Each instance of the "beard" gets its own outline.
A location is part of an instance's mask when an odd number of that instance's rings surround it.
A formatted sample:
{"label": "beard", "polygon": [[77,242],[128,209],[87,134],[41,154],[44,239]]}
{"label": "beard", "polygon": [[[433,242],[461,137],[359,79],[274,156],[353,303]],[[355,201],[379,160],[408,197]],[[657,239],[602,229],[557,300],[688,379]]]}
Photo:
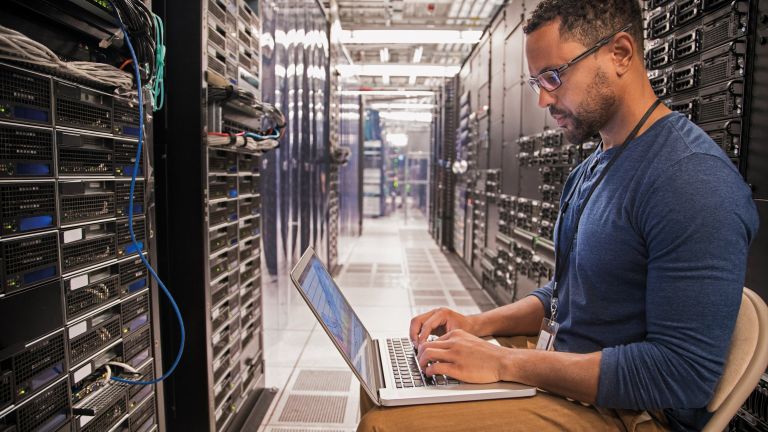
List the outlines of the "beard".
{"label": "beard", "polygon": [[568,141],[574,144],[580,144],[596,135],[601,128],[606,124],[612,115],[617,98],[614,90],[611,86],[607,74],[599,68],[594,79],[587,87],[585,91],[585,97],[579,104],[575,113],[560,110],[552,106],[548,109],[552,115],[558,115],[571,120],[571,128],[563,128],[564,135]]}

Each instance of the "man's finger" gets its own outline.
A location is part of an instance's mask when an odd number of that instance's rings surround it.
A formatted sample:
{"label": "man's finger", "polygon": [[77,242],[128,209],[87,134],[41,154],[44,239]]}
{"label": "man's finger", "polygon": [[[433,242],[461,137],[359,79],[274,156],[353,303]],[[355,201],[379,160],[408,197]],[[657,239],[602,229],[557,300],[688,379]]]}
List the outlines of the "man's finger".
{"label": "man's finger", "polygon": [[417,339],[417,350],[427,339],[430,335],[433,330],[440,326],[445,324],[445,319],[443,315],[438,313],[433,313],[430,318],[425,321],[422,325]]}
{"label": "man's finger", "polygon": [[412,344],[416,342],[421,329],[424,322],[436,312],[436,310],[430,311],[412,318],[410,325],[410,329],[409,333]]}
{"label": "man's finger", "polygon": [[426,368],[429,362],[453,362],[456,357],[454,353],[450,350],[433,348],[429,348],[423,350],[418,356],[418,360],[420,365],[422,369]]}
{"label": "man's finger", "polygon": [[453,363],[443,362],[438,363],[433,363],[424,370],[425,376],[442,375],[450,376],[451,378],[460,379],[457,375],[459,374],[459,369],[457,365]]}

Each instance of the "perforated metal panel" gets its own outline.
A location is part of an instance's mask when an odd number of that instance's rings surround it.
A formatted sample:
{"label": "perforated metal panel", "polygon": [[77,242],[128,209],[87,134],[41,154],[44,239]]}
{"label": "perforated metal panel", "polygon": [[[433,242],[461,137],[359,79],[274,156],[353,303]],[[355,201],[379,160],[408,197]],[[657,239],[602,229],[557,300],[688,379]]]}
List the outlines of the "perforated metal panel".
{"label": "perforated metal panel", "polygon": [[347,396],[327,396],[295,394],[290,394],[284,407],[279,417],[279,422],[310,423],[343,423],[347,400]]}
{"label": "perforated metal panel", "polygon": [[352,377],[352,373],[345,371],[315,370],[301,370],[292,388],[295,391],[320,391],[345,392],[349,390]]}

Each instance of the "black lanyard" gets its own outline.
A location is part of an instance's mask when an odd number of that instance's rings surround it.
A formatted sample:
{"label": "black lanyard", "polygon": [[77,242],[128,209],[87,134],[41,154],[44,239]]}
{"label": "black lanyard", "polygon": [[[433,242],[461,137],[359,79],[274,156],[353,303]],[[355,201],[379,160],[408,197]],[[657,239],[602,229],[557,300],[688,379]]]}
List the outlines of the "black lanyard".
{"label": "black lanyard", "polygon": [[[630,143],[637,135],[639,131],[651,115],[662,102],[658,98],[647,111],[622,144],[619,149],[602,171],[600,175],[591,188],[577,212],[573,226],[573,232],[568,242],[564,254],[562,254],[564,261],[560,262],[561,255],[559,252],[560,248],[556,245],[555,272],[551,303],[551,320],[555,322],[557,312],[558,302],[557,291],[559,283],[567,267],[573,243],[577,234],[580,220],[583,213],[592,195],[603,180],[611,168],[626,149]],[[580,188],[585,176],[585,170],[590,169],[584,166],[578,181],[571,190],[563,204],[560,214],[560,219],[558,223],[557,231],[558,245],[562,239],[561,235],[564,216],[569,207],[570,203],[575,191]]]}

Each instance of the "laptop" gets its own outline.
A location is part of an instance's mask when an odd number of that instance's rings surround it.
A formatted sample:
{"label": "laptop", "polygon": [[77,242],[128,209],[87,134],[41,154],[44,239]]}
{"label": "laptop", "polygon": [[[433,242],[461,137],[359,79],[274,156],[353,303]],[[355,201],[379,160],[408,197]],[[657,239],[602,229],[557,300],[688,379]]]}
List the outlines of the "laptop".
{"label": "laptop", "polygon": [[523,397],[533,396],[537,392],[534,387],[508,382],[501,382],[490,384],[467,384],[446,376],[425,376],[420,368],[412,345],[408,337],[388,339],[373,339],[352,308],[321,261],[310,246],[291,272],[291,279],[329,337],[351,369],[372,401],[381,406],[396,406]]}

